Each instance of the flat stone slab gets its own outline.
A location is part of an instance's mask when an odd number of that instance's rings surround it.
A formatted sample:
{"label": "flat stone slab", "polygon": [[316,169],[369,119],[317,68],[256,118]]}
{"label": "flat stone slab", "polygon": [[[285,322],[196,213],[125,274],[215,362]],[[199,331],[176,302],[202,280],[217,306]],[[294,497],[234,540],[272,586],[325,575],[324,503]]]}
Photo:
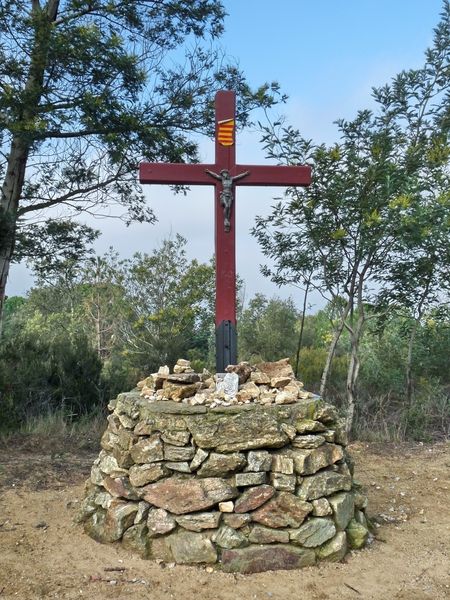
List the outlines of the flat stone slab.
{"label": "flat stone slab", "polygon": [[268,527],[276,528],[287,527],[299,527],[303,522],[306,517],[313,509],[311,504],[301,500],[290,492],[280,492],[278,495],[271,499],[262,506],[252,513],[252,520]]}
{"label": "flat stone slab", "polygon": [[169,536],[166,538],[176,563],[181,564],[214,563],[217,561],[217,553],[211,541],[201,533],[181,532]]}
{"label": "flat stone slab", "polygon": [[306,434],[304,435],[299,435],[295,437],[292,441],[292,446],[299,448],[316,448],[322,445],[325,441],[325,437],[318,434],[317,435],[311,434]]}
{"label": "flat stone slab", "polygon": [[240,487],[257,486],[266,483],[267,476],[266,472],[247,472],[243,473],[236,473],[235,478],[235,482],[236,486]]}
{"label": "flat stone slab", "polygon": [[290,379],[294,378],[294,373],[292,367],[288,358],[285,358],[275,362],[262,362],[257,364],[256,367],[257,369],[271,378],[276,377],[286,377]]}
{"label": "flat stone slab", "polygon": [[318,559],[323,560],[334,562],[338,562],[342,560],[345,556],[347,552],[347,538],[345,532],[338,532],[335,537],[318,549],[317,555]]}
{"label": "flat stone slab", "polygon": [[119,540],[128,527],[133,525],[135,516],[137,512],[138,508],[137,504],[123,501],[115,500],[111,504],[106,513],[104,524],[103,536],[105,541],[112,542]]}
{"label": "flat stone slab", "polygon": [[338,530],[345,530],[354,514],[354,497],[352,493],[341,492],[329,497],[328,500],[333,510],[336,526]]}
{"label": "flat stone slab", "polygon": [[147,523],[148,528],[149,532],[149,537],[155,537],[153,536],[163,535],[171,531],[176,528],[176,523],[174,519],[166,510],[160,508],[158,509],[150,509],[148,516]]}
{"label": "flat stone slab", "polygon": [[191,446],[179,446],[168,444],[164,444],[164,459],[170,461],[191,461],[195,454],[195,449]]}
{"label": "flat stone slab", "polygon": [[222,570],[226,572],[233,572],[247,574],[261,572],[269,570],[292,569],[296,569],[307,566],[312,566],[315,562],[315,552],[309,549],[295,548],[280,544],[271,544],[267,545],[253,546],[245,548],[225,550],[222,553]]}
{"label": "flat stone slab", "polygon": [[328,519],[317,517],[312,517],[297,530],[291,530],[290,535],[291,542],[307,547],[318,547],[335,536],[336,532],[336,528],[332,519]]}
{"label": "flat stone slab", "polygon": [[182,527],[190,531],[199,532],[206,529],[214,529],[218,527],[221,517],[221,513],[217,510],[212,512],[196,513],[177,517],[176,522]]}
{"label": "flat stone slab", "polygon": [[304,500],[313,500],[325,496],[329,496],[335,492],[343,490],[348,491],[351,489],[351,477],[333,471],[325,470],[304,478],[296,496]]}
{"label": "flat stone slab", "polygon": [[172,401],[145,402],[140,397],[139,402],[139,408],[141,413],[141,417],[147,414],[157,414],[161,413],[168,414],[181,414],[185,415],[196,414],[203,414],[207,412],[207,408],[204,406],[194,405],[190,405]]}
{"label": "flat stone slab", "polygon": [[199,381],[200,379],[199,375],[194,372],[189,373],[172,373],[167,376],[167,381],[180,384],[186,384],[195,383]]}
{"label": "flat stone slab", "polygon": [[156,481],[168,475],[167,469],[160,463],[153,463],[149,464],[133,465],[129,471],[129,479],[132,485],[137,487],[141,487],[145,485]]}
{"label": "flat stone slab", "polygon": [[290,452],[294,463],[295,473],[302,475],[311,475],[322,469],[335,463],[343,458],[343,450],[341,446],[335,444],[325,443],[314,449],[295,449]]}
{"label": "flat stone slab", "polygon": [[268,500],[273,497],[275,490],[272,486],[266,485],[262,485],[248,489],[242,493],[236,502],[234,509],[236,513],[245,513],[257,509]]}
{"label": "flat stone slab", "polygon": [[237,489],[230,485],[228,481],[220,478],[186,479],[179,477],[171,477],[146,486],[143,490],[142,498],[151,504],[175,514],[184,514],[199,511],[210,507],[220,502],[234,498],[238,495]]}
{"label": "flat stone slab", "polygon": [[136,552],[144,559],[148,558],[149,552],[149,540],[147,534],[147,526],[142,522],[141,524],[134,525],[125,531],[122,538],[122,547],[127,550]]}
{"label": "flat stone slab", "polygon": [[261,410],[253,410],[225,416],[218,414],[207,414],[204,419],[190,419],[189,428],[197,445],[202,448],[216,448],[218,452],[229,452],[266,447],[281,447],[289,441],[287,436],[281,429],[278,420],[273,412]]}
{"label": "flat stone slab", "polygon": [[142,439],[132,446],[131,451],[131,456],[134,462],[138,464],[143,464],[155,462],[163,460],[164,457],[163,452],[163,444],[160,439],[160,435],[152,435],[151,437]]}
{"label": "flat stone slab", "polygon": [[197,473],[199,477],[222,477],[243,467],[246,463],[245,455],[239,453],[223,454],[212,452],[201,466]]}
{"label": "flat stone slab", "polygon": [[259,472],[270,471],[272,463],[272,454],[265,450],[260,451],[249,451],[247,457],[247,465],[244,471]]}
{"label": "flat stone slab", "polygon": [[278,543],[289,544],[289,532],[286,530],[274,529],[258,525],[255,525],[252,529],[249,535],[249,542],[256,544],[267,544]]}
{"label": "flat stone slab", "polygon": [[246,546],[248,545],[248,541],[246,536],[238,530],[236,530],[224,524],[220,528],[218,532],[214,535],[213,540],[215,544],[222,548],[227,549],[231,549]]}
{"label": "flat stone slab", "polygon": [[296,475],[287,475],[279,473],[271,473],[270,478],[271,485],[277,490],[282,491],[294,492],[296,488],[297,480]]}
{"label": "flat stone slab", "polygon": [[230,452],[263,448],[277,448],[289,443],[290,438],[286,432],[286,424],[298,425],[306,419],[307,424],[312,423],[311,419],[321,408],[321,401],[309,399],[303,402],[297,402],[291,405],[283,406],[272,405],[266,406],[255,404],[217,408],[210,410],[204,415],[196,415],[186,416],[186,423],[193,436],[194,441],[197,446],[207,449],[215,448],[217,452]]}

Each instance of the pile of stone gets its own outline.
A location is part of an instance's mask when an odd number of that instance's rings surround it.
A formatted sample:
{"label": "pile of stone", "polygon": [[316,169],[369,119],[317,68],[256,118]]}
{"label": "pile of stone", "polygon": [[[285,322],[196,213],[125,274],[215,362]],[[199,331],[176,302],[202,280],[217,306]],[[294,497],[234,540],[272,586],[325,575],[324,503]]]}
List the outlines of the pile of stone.
{"label": "pile of stone", "polygon": [[227,406],[242,404],[259,403],[264,405],[275,404],[288,404],[314,396],[303,389],[303,383],[297,380],[287,358],[276,362],[266,362],[253,366],[246,362],[242,362],[237,365],[230,365],[227,369],[227,373],[212,375],[205,369],[202,374],[195,373],[191,366],[189,361],[179,358],[171,374],[168,366],[160,367],[157,373],[151,375],[137,384],[142,396],[151,402],[170,400],[192,405]]}
{"label": "pile of stone", "polygon": [[[183,564],[219,564],[224,571],[248,573],[272,569],[288,569],[311,565],[320,560],[341,560],[349,550],[364,547],[370,536],[366,513],[367,500],[353,479],[352,464],[346,450],[345,429],[334,408],[316,397],[304,398],[288,403],[277,401],[277,395],[288,386],[292,392],[302,387],[291,375],[284,385],[279,383],[287,362],[266,364],[264,368],[239,365],[229,370],[241,380],[235,397],[225,392],[221,403],[197,404],[182,401],[210,389],[211,383],[191,371],[187,364],[179,361],[176,375],[188,375],[192,381],[175,381],[164,369],[132,392],[121,394],[111,403],[107,429],[101,440],[102,449],[92,468],[79,516],[87,533],[99,542],[114,542],[147,558]],[[232,403],[248,382],[258,387],[259,395]],[[184,398],[176,391],[195,385],[194,395]],[[274,402],[261,404],[261,394],[274,396]],[[196,384],[208,384],[205,389]]]}

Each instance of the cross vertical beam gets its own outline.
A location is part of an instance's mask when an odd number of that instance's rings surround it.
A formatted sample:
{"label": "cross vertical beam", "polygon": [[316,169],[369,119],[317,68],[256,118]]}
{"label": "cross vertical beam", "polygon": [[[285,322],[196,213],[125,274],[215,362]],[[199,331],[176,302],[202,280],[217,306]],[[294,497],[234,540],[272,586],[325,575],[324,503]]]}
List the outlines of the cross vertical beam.
{"label": "cross vertical beam", "polygon": [[[235,250],[236,246],[235,225],[235,203],[231,205],[230,226],[227,232],[224,227],[223,212],[221,204],[221,188],[218,181],[215,186],[215,250],[216,272],[216,303],[215,310],[216,342],[216,372],[223,372],[228,365],[237,363],[236,301],[236,259]],[[235,121],[235,94],[231,91],[220,91],[216,94],[215,113],[216,126],[215,145],[215,159],[216,165],[220,165],[221,170],[225,169],[230,173],[235,169],[236,161],[235,127],[231,127],[231,144],[225,146],[220,142],[219,129],[221,123],[229,121]],[[234,198],[234,183],[231,191]]]}

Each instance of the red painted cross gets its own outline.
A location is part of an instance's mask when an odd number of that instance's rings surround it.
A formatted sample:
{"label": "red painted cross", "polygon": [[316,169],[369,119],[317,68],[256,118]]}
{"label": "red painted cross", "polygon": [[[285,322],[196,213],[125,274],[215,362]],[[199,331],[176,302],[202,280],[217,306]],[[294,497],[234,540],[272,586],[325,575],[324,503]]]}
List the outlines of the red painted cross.
{"label": "red painted cross", "polygon": [[255,186],[308,186],[311,180],[311,169],[306,166],[264,166],[236,164],[235,127],[235,93],[231,91],[220,91],[216,94],[215,103],[216,133],[215,138],[215,164],[155,163],[141,163],[140,168],[140,182],[146,184],[215,185],[215,248],[216,270],[216,367],[218,372],[223,372],[228,364],[235,364],[237,360],[236,339],[236,291],[234,190],[236,185]]}

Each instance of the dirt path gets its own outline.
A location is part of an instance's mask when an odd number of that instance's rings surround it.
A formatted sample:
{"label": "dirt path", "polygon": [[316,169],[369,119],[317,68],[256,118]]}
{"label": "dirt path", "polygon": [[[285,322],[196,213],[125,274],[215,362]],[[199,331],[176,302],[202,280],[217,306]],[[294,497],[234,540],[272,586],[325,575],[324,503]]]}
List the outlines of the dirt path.
{"label": "dirt path", "polygon": [[202,568],[161,565],[139,559],[114,546],[102,546],[84,535],[80,526],[73,524],[73,519],[94,454],[65,454],[56,456],[3,449],[0,460],[0,600],[12,599],[31,600],[46,598],[104,600],[108,599],[159,600],[167,599],[226,600],[241,598],[245,600],[355,600],[362,599],[449,600],[450,593],[450,444],[399,446],[379,446],[356,443],[350,448],[356,461],[356,477],[369,489],[370,513],[380,523],[377,539],[370,548],[354,553],[343,564],[326,564],[297,571],[270,572],[247,576],[208,572]]}

